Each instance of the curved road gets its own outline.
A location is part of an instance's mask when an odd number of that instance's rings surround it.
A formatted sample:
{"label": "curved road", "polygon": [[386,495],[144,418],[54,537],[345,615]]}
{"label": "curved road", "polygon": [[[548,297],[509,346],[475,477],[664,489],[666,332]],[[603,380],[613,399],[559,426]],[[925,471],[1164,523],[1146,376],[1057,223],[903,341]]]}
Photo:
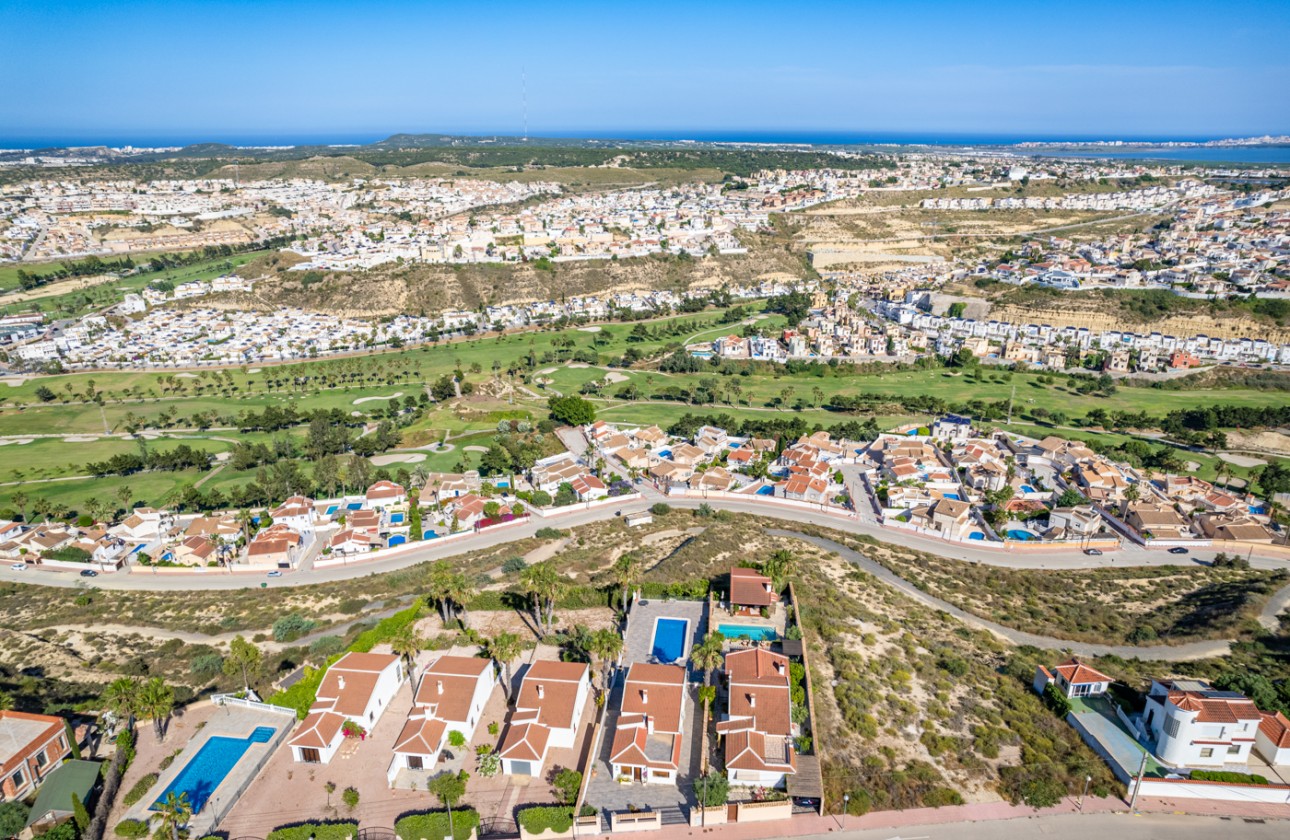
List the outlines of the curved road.
{"label": "curved road", "polygon": [[[655,501],[664,500],[675,509],[694,509],[705,503],[702,498],[663,497],[650,488],[648,497],[593,509],[580,508],[553,516],[531,517],[525,524],[493,528],[464,539],[416,544],[381,559],[327,568],[292,571],[272,580],[255,573],[156,574],[137,568],[129,573],[104,574],[90,581],[72,574],[30,567],[24,572],[0,571],[4,580],[51,586],[74,587],[89,584],[104,590],[184,592],[257,588],[266,583],[269,588],[304,586],[355,579],[402,569],[417,564],[490,548],[533,536],[540,527],[573,528],[648,509]],[[1161,565],[1180,565],[1212,559],[1213,551],[1181,557],[1133,545],[1093,558],[1076,551],[1056,551],[1039,554],[1021,554],[952,543],[882,527],[875,522],[827,512],[786,506],[772,501],[715,499],[707,503],[724,510],[829,528],[959,560],[1017,569],[1085,569]],[[872,561],[836,542],[791,531],[770,530],[774,533],[811,541],[863,566],[877,577],[922,602],[1018,643],[1072,650],[1085,655],[1112,653],[1128,658],[1136,656],[1179,661],[1226,653],[1230,644],[1219,640],[1184,645],[1143,647],[1093,645],[1023,633],[978,618],[930,596]],[[1259,619],[1269,629],[1277,627],[1277,615],[1290,604],[1290,584],[1274,594]],[[1290,560],[1251,554],[1251,566],[1262,569],[1290,569]]]}

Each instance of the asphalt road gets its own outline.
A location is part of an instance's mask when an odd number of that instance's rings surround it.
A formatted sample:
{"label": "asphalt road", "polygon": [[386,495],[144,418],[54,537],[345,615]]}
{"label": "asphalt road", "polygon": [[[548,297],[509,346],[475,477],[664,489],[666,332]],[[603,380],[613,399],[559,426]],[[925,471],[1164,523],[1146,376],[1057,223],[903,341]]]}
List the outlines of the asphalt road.
{"label": "asphalt road", "polygon": [[1166,814],[1144,814],[1137,816],[1126,814],[1067,814],[1001,821],[977,822],[854,831],[845,830],[812,837],[806,840],[838,839],[849,840],[998,840],[1005,837],[1015,840],[1038,837],[1060,840],[1086,840],[1090,838],[1113,838],[1117,840],[1192,840],[1282,838],[1287,836],[1287,823],[1279,820],[1254,820]]}

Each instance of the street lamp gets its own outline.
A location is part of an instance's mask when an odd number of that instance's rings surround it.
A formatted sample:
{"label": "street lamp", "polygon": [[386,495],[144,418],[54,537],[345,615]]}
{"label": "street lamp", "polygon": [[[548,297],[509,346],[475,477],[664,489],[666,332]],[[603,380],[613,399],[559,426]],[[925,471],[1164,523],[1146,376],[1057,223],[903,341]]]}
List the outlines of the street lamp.
{"label": "street lamp", "polygon": [[841,824],[844,829],[845,827],[845,820],[847,813],[849,809],[849,800],[850,798],[849,793],[844,793],[844,807]]}
{"label": "street lamp", "polygon": [[1079,810],[1082,814],[1084,798],[1087,794],[1089,786],[1091,782],[1091,775],[1086,775],[1085,784],[1079,802]]}

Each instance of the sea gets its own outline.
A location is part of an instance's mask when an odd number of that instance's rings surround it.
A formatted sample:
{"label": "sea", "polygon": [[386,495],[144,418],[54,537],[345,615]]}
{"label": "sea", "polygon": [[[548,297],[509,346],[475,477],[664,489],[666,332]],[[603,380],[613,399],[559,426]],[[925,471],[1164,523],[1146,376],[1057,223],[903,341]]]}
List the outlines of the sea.
{"label": "sea", "polygon": [[[1158,144],[1173,142],[1207,142],[1222,137],[1142,136],[1115,138],[1137,145],[1040,148],[1016,146],[1024,142],[1098,142],[1108,137],[1071,135],[1053,136],[960,133],[796,131],[723,131],[719,130],[673,131],[626,130],[600,131],[531,132],[531,137],[544,139],[613,140],[785,145],[790,144],[864,147],[868,149],[910,150],[902,147],[929,147],[1011,153],[1029,156],[1249,164],[1290,164],[1290,145],[1176,147]],[[322,133],[287,136],[269,136],[248,134],[226,135],[85,136],[0,138],[0,150],[102,146],[169,147],[211,142],[240,146],[274,147],[300,145],[357,146],[377,142],[388,137],[388,133]],[[493,134],[479,131],[415,132],[448,136],[515,137],[514,132]]]}

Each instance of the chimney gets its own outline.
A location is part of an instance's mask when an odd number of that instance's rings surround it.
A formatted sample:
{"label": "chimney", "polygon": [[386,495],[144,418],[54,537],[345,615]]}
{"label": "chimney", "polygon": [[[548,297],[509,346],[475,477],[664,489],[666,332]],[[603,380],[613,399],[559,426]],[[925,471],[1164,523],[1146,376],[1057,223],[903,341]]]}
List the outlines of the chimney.
{"label": "chimney", "polygon": [[749,704],[749,708],[755,708],[756,704],[756,699],[755,694],[750,693],[748,696]]}
{"label": "chimney", "polygon": [[338,675],[338,683],[339,689],[343,691],[345,688],[345,679],[344,675]]}
{"label": "chimney", "polygon": [[538,699],[544,699],[544,684],[537,684],[537,695]]}
{"label": "chimney", "polygon": [[648,693],[647,689],[640,689],[641,703],[648,703]]}
{"label": "chimney", "polygon": [[774,665],[776,672],[780,675],[784,675],[784,663],[776,661]]}
{"label": "chimney", "polygon": [[444,693],[444,686],[442,680],[436,680],[437,693],[441,695]]}

